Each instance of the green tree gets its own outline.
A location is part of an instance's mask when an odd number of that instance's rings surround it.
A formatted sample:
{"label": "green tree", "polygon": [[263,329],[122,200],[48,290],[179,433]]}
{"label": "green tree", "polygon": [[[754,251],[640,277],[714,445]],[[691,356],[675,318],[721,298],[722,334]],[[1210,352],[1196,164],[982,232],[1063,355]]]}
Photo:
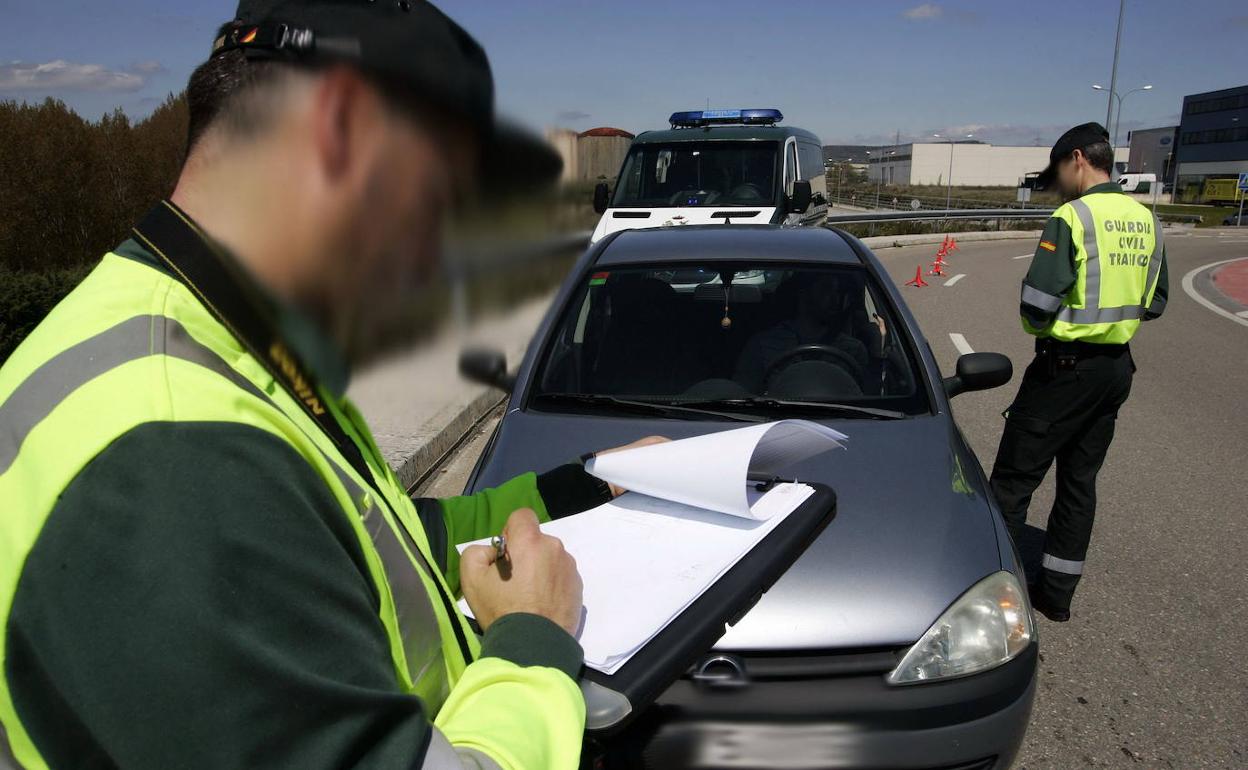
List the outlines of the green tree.
{"label": "green tree", "polygon": [[124,239],[132,223],[150,206],[171,192],[184,156],[187,114],[184,95],[171,95],[151,115],[135,124],[119,109],[91,123],[54,98],[35,105],[0,100],[0,361],[5,359],[20,339],[71,289],[101,255]]}

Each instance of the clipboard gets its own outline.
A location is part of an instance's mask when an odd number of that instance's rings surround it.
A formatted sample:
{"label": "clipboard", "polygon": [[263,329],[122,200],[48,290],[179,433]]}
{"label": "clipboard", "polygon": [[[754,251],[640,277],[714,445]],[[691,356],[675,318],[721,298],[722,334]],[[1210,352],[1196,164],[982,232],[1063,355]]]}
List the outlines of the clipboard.
{"label": "clipboard", "polygon": [[780,524],[611,676],[587,667],[583,668],[578,681],[586,701],[586,736],[604,739],[621,731],[723,636],[726,627],[737,623],[788,569],[835,517],[837,505],[835,491],[823,484],[801,482],[815,491]]}

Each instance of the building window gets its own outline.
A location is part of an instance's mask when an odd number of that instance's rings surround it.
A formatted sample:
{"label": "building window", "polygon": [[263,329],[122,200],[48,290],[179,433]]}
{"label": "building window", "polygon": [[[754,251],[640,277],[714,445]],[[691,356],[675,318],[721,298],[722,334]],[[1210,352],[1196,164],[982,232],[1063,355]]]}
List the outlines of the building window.
{"label": "building window", "polygon": [[1248,126],[1238,128],[1223,128],[1184,132],[1182,136],[1182,144],[1190,145],[1235,142],[1248,141]]}
{"label": "building window", "polygon": [[1190,101],[1185,110],[1185,114],[1192,115],[1236,109],[1248,108],[1248,94],[1241,94],[1214,98]]}

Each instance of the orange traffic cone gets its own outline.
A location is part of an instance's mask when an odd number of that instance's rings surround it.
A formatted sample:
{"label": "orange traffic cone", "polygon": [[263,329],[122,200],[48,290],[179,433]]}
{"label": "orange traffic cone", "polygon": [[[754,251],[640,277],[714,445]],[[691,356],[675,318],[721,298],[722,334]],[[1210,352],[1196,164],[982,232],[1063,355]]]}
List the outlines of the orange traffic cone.
{"label": "orange traffic cone", "polygon": [[921,265],[916,267],[916,273],[915,278],[910,281],[906,282],[906,286],[924,287],[928,285],[923,279]]}
{"label": "orange traffic cone", "polygon": [[946,253],[950,253],[959,249],[956,242],[956,238],[950,237],[949,240],[949,246]]}

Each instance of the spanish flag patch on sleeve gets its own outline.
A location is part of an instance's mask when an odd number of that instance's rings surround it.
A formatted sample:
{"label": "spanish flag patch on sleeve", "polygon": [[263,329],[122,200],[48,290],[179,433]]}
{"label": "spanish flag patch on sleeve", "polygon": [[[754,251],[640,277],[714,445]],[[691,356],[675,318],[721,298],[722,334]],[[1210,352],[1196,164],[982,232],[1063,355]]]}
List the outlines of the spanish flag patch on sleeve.
{"label": "spanish flag patch on sleeve", "polygon": [[1047,250],[1051,252],[1056,252],[1056,244],[1043,240],[1038,243],[1040,247]]}

